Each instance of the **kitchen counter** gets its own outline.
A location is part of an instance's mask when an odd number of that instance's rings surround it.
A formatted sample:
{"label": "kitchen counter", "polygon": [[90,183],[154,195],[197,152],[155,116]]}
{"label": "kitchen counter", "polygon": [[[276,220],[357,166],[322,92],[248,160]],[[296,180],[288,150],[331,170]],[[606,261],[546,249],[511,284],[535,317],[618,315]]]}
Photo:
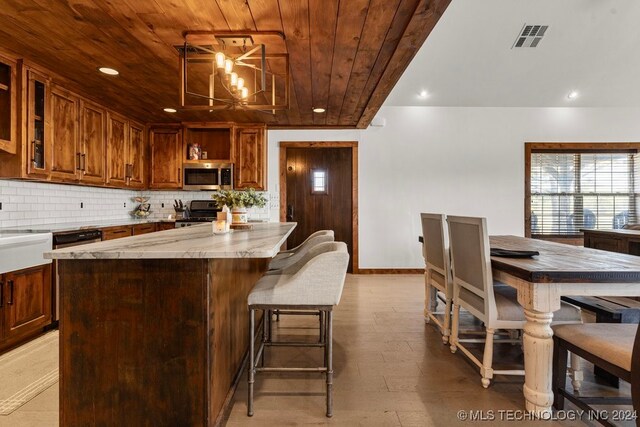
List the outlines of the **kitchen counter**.
{"label": "kitchen counter", "polygon": [[282,245],[295,226],[295,223],[255,223],[252,230],[234,230],[230,233],[215,235],[212,230],[212,224],[204,224],[130,237],[56,250],[45,254],[45,258],[60,259],[146,259],[197,258],[211,259],[216,258],[271,258],[276,255]]}
{"label": "kitchen counter", "polygon": [[247,298],[255,284],[266,272],[270,261],[295,227],[295,223],[255,223],[252,230],[237,230],[227,235],[213,235],[210,223],[51,251],[46,257],[57,259],[60,282],[60,425],[155,425],[214,426],[222,423],[242,369],[249,342]]}
{"label": "kitchen counter", "polygon": [[99,220],[89,221],[57,223],[25,226],[20,226],[1,228],[0,231],[5,232],[38,233],[48,232],[57,233],[83,230],[84,229],[96,229],[115,226],[127,226],[141,224],[160,222],[175,222],[175,220],[159,219],[141,219],[129,218],[131,219],[109,220]]}

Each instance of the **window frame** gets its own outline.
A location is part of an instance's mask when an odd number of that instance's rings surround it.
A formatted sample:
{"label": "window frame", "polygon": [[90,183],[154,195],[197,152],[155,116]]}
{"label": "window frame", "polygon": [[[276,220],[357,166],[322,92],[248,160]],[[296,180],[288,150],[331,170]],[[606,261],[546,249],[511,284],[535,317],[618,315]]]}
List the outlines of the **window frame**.
{"label": "window frame", "polygon": [[[525,237],[531,238],[531,172],[532,154],[537,153],[574,153],[578,154],[585,153],[611,153],[615,152],[622,153],[640,153],[640,143],[601,142],[595,143],[578,143],[572,142],[568,143],[554,142],[549,143],[529,142],[525,142],[525,182],[524,215]],[[582,237],[582,233],[572,235],[560,235],[556,234],[540,235],[536,235],[536,238],[563,239],[575,239],[578,237]]]}

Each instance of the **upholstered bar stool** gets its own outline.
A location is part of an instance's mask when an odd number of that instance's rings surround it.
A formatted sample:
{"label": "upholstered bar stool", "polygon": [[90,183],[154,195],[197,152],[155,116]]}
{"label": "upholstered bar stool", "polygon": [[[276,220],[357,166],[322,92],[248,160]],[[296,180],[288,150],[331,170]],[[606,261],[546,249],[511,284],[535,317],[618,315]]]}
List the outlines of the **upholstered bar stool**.
{"label": "upholstered bar stool", "polygon": [[[313,256],[293,274],[274,274],[266,275],[258,281],[248,298],[248,306],[250,313],[250,352],[248,372],[248,416],[253,416],[254,384],[256,374],[262,372],[317,372],[326,374],[326,390],[327,418],[332,416],[333,361],[332,326],[332,310],[340,301],[349,261],[349,256],[346,244],[342,242],[326,242],[314,248]],[[318,343],[273,341],[270,331],[270,312],[274,310],[291,310],[291,309],[320,311],[322,313],[321,338]],[[265,348],[270,346],[293,347],[324,347],[324,363],[322,367],[308,368],[286,367],[266,367],[264,356]],[[256,353],[255,349],[256,335],[256,310],[262,310],[264,314],[262,340]],[[259,366],[261,360],[263,366]]]}
{"label": "upholstered bar stool", "polygon": [[333,230],[320,230],[310,235],[303,243],[296,247],[289,250],[280,251],[272,260],[269,265],[269,270],[277,270],[285,268],[291,265],[304,256],[307,251],[316,245],[321,243],[334,241],[334,234]]}

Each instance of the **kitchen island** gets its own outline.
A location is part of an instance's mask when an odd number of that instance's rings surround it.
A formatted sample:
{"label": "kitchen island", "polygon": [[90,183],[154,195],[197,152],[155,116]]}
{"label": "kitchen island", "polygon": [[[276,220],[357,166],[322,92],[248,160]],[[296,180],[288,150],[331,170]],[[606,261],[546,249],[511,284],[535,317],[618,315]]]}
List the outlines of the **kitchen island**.
{"label": "kitchen island", "polygon": [[59,260],[61,284],[60,351],[60,425],[212,426],[220,423],[226,404],[230,399],[248,347],[248,315],[246,303],[248,294],[267,268],[269,260],[275,255],[295,227],[295,223],[256,224],[253,229],[214,236],[211,224],[207,224],[57,250],[44,256]]}

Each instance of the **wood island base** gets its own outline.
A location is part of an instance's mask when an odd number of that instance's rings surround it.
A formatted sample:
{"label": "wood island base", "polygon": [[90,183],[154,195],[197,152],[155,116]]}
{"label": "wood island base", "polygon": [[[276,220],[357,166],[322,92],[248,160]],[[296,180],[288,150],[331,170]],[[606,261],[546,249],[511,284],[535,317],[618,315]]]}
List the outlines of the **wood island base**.
{"label": "wood island base", "polygon": [[130,425],[143,426],[212,426],[221,421],[224,407],[249,345],[247,297],[253,286],[267,269],[267,258],[192,259],[126,259],[60,260],[61,295],[60,348],[60,426]]}

